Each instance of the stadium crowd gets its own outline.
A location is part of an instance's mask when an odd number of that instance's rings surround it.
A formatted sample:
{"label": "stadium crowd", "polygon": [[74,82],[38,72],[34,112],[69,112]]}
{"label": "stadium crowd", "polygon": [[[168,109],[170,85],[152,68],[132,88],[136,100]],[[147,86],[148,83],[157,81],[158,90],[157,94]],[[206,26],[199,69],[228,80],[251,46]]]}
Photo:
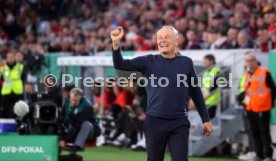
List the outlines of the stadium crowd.
{"label": "stadium crowd", "polygon": [[122,46],[124,50],[151,50],[156,49],[154,33],[157,29],[163,25],[173,25],[181,34],[181,49],[219,49],[242,48],[261,48],[261,50],[266,52],[270,49],[276,48],[276,3],[272,0],[244,0],[240,1],[232,0],[216,0],[212,1],[198,0],[169,0],[165,1],[155,0],[135,0],[127,1],[117,0],[113,1],[103,0],[66,0],[62,1],[46,0],[27,0],[19,1],[11,0],[3,1],[0,2],[0,52],[3,53],[10,46],[14,47],[25,54],[27,51],[36,51],[36,53],[53,52],[71,52],[75,55],[90,55],[102,51],[111,50],[110,39],[108,34],[111,29],[119,25],[125,26],[127,32]]}

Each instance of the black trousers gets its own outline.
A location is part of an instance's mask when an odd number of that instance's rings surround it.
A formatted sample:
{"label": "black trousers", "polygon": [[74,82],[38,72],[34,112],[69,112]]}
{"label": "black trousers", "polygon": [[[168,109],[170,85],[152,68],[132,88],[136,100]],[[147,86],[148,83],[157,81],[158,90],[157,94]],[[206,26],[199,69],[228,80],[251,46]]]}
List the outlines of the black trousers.
{"label": "black trousers", "polygon": [[257,112],[247,111],[247,115],[250,127],[251,127],[252,134],[256,152],[257,156],[261,159],[263,159],[268,158],[266,157],[272,158],[273,152],[272,143],[270,133],[270,111],[266,112],[262,112],[258,113]]}
{"label": "black trousers", "polygon": [[20,100],[23,100],[23,94],[17,95],[19,94],[10,93],[12,94],[6,95],[2,95],[1,98],[2,106],[1,117],[4,118],[14,118],[16,117],[13,111],[13,107],[16,102]]}
{"label": "black trousers", "polygon": [[251,152],[256,151],[255,148],[254,140],[253,135],[251,129],[251,128],[247,115],[246,111],[245,113],[242,114],[244,115],[242,115],[244,123],[245,131],[247,133],[248,137],[248,147],[245,152]]}
{"label": "black trousers", "polygon": [[160,118],[149,116],[147,115],[144,125],[144,129],[146,141],[146,147],[148,157],[148,161],[163,161],[166,149],[167,143],[172,157],[172,161],[188,161],[188,143],[190,124],[187,118],[167,119]]}
{"label": "black trousers", "polygon": [[207,107],[210,119],[213,119],[216,115],[216,113],[217,105],[212,105]]}

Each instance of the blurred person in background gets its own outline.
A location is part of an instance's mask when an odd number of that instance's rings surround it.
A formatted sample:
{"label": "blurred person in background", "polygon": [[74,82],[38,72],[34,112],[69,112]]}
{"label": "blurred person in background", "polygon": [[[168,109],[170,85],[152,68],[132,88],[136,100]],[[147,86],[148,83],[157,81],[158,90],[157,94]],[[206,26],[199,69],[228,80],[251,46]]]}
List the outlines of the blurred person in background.
{"label": "blurred person in background", "polygon": [[26,74],[24,65],[18,62],[16,62],[15,57],[15,51],[8,51],[6,55],[6,64],[3,65],[0,70],[1,75],[1,79],[3,83],[1,91],[2,111],[2,117],[5,118],[14,118],[15,116],[13,113],[13,107],[14,103],[22,99],[23,99],[24,87],[23,85],[26,77]]}
{"label": "blurred person in background", "polygon": [[26,82],[24,86],[25,93],[24,94],[24,99],[26,102],[27,103],[32,103],[32,95],[35,94],[34,87],[33,89],[33,84],[28,82]]}
{"label": "blurred person in background", "polygon": [[71,84],[67,84],[61,89],[62,91],[62,108],[60,108],[60,112],[64,109],[61,109],[65,107],[65,103],[70,99],[70,94],[71,88],[72,90],[75,86]]}
{"label": "blurred person in background", "polygon": [[85,51],[85,47],[84,40],[83,41],[80,37],[80,39],[76,41],[73,54],[75,56],[87,56],[89,53]]}
{"label": "blurred person in background", "polygon": [[[2,68],[6,63],[6,59],[3,57],[1,58],[0,69],[2,69]],[[1,102],[2,98],[2,95],[0,98],[0,119],[2,116],[3,109],[2,106],[2,100]],[[0,81],[0,92],[2,89],[3,83],[3,79],[0,77],[1,78]]]}
{"label": "blurred person in background", "polygon": [[25,65],[24,58],[24,54],[22,52],[18,51],[17,51],[15,55],[15,59],[17,62],[22,64]]}
{"label": "blurred person in background", "polygon": [[[101,87],[95,86],[93,86],[92,89],[93,94],[96,98],[96,100],[94,104],[93,103],[93,107],[96,113],[98,114],[100,111],[102,99],[101,98]],[[105,101],[105,98],[104,99]]]}
{"label": "blurred person in background", "polygon": [[269,50],[269,36],[266,26],[264,26],[258,30],[257,35],[256,43],[257,45],[261,50],[261,51],[266,52],[270,51]]}
{"label": "blurred person in background", "polygon": [[[103,111],[104,113],[108,113],[110,107],[116,98],[115,94],[114,93],[113,88],[111,87],[100,86],[100,84],[96,84],[98,85],[93,86],[92,91],[95,96],[96,96],[96,100],[93,106],[96,112],[99,113],[102,105],[102,101],[103,101]],[[103,94],[104,99],[102,100],[102,96],[101,91],[104,87]]]}
{"label": "blurred person in background", "polygon": [[254,45],[251,39],[250,40],[250,36],[247,31],[243,30],[241,30],[238,34],[237,40],[238,44],[238,48],[244,49],[253,48],[254,48]]}
{"label": "blurred person in background", "polygon": [[[79,88],[73,88],[70,92],[70,99],[67,99],[64,106],[62,114],[63,114],[61,120],[64,120],[60,123],[65,124],[62,126],[66,129],[63,129],[61,134],[60,135],[60,147],[63,148],[66,146],[70,147],[74,150],[78,150],[83,149],[86,141],[90,140],[90,141],[95,139],[100,135],[101,131],[98,120],[92,106],[89,101],[85,98],[83,97],[83,93],[81,89]],[[68,144],[68,143],[72,143],[73,144]]]}
{"label": "blurred person in background", "polygon": [[188,42],[186,49],[201,49],[200,42],[199,44],[198,39],[195,31],[191,30],[189,30],[186,34],[186,35]]}
{"label": "blurred person in background", "polygon": [[233,16],[234,18],[235,26],[242,29],[246,28],[248,24],[248,20],[246,19],[243,11],[238,10],[238,11],[235,12]]}
{"label": "blurred person in background", "polygon": [[[73,40],[79,39],[82,34],[86,38],[89,32],[97,33],[97,36],[93,36],[92,40],[85,39],[85,51],[90,51],[87,53],[94,53],[97,51],[111,50],[111,46],[108,39],[101,35],[105,35],[110,28],[110,24],[121,25],[123,24],[137,28],[134,32],[141,37],[135,47],[126,39],[122,40],[122,48],[132,50],[149,50],[153,47],[148,43],[155,28],[159,27],[165,24],[174,24],[177,29],[182,33],[186,33],[190,30],[197,31],[197,35],[200,36],[208,29],[215,27],[220,27],[224,30],[229,26],[237,27],[243,30],[249,31],[249,36],[256,39],[257,29],[265,25],[268,31],[275,27],[275,15],[276,3],[272,0],[256,1],[246,0],[242,2],[238,1],[215,1],[211,3],[204,1],[193,1],[195,2],[185,1],[155,1],[151,2],[143,1],[119,1],[105,2],[75,1],[68,0],[64,1],[25,1],[21,2],[9,1],[4,1],[0,4],[2,5],[0,24],[1,24],[0,35],[0,44],[15,41],[20,45],[25,43],[44,44],[44,48],[46,52],[71,51],[78,42]],[[118,8],[120,12],[115,12],[115,10],[111,10],[114,6]],[[198,39],[199,43],[203,40]]]}
{"label": "blurred person in background", "polygon": [[117,83],[113,88],[113,93],[115,94],[116,98],[112,104],[110,108],[112,115],[116,120],[117,118],[119,113],[123,110],[129,105],[131,105],[134,97],[126,87],[120,87]]}
{"label": "blurred person in background", "polygon": [[231,27],[228,29],[227,36],[227,41],[226,48],[229,49],[237,49],[238,47],[237,36],[240,30],[238,29],[240,28],[235,27]]}
{"label": "blurred person in background", "polygon": [[221,70],[216,64],[216,60],[214,56],[215,55],[209,54],[204,56],[203,63],[205,70],[205,71],[202,76],[203,94],[205,99],[205,103],[208,109],[209,114],[211,119],[215,117],[216,115],[217,108],[221,98],[220,95],[220,91],[216,83],[217,78],[221,76]]}
{"label": "blurred person in background", "polygon": [[47,75],[42,79],[44,80],[40,80],[41,86],[42,84],[42,89],[41,93],[44,93],[47,97],[48,100],[53,102],[58,108],[62,107],[63,100],[62,95],[62,89],[60,85],[58,85],[56,77],[55,77],[51,75]]}
{"label": "blurred person in background", "polygon": [[143,127],[144,122],[146,118],[146,113],[145,113],[147,105],[147,95],[144,87],[139,87],[135,81],[133,84],[133,86],[130,90],[134,95],[133,105],[132,103],[131,109],[134,115],[132,125],[132,129],[134,132],[134,134],[131,138],[131,149],[136,150],[145,150],[146,148],[146,144],[144,132]]}
{"label": "blurred person in background", "polygon": [[[37,75],[43,67],[46,67],[46,64],[44,54],[44,50],[41,44],[25,44],[25,46],[21,48],[22,55],[23,53],[24,55],[24,61],[22,62],[25,62],[26,69],[28,76],[28,80],[26,81],[37,81],[38,77]],[[30,76],[32,77],[29,77]]]}
{"label": "blurred person in background", "polygon": [[269,70],[258,65],[258,61],[254,53],[250,52],[247,52],[244,57],[244,59],[247,70],[244,75],[245,79],[244,84],[244,89],[245,93],[244,100],[245,107],[247,114],[247,118],[249,122],[250,128],[252,132],[254,145],[255,145],[255,150],[257,157],[253,159],[259,161],[263,160],[266,161],[272,161],[272,157],[273,153],[272,143],[270,133],[270,112],[273,106],[274,106],[274,102],[276,94],[276,88]]}
{"label": "blurred person in background", "polygon": [[273,30],[270,36],[271,40],[271,49],[276,49],[276,27],[274,31]]}
{"label": "blurred person in background", "polygon": [[128,132],[128,128],[130,125],[130,121],[129,112],[131,111],[130,107],[131,107],[133,102],[134,96],[129,89],[129,82],[126,87],[122,87],[117,84],[113,87],[114,95],[115,93],[116,98],[110,107],[110,110],[115,122],[115,125],[116,129],[112,137],[111,136],[112,144],[116,146],[120,146],[124,144],[126,144],[126,145],[130,143],[130,139],[129,138],[130,136]]}
{"label": "blurred person in background", "polygon": [[201,47],[204,49],[210,49],[211,43],[210,39],[211,41],[209,34],[211,34],[207,31],[204,31],[201,36],[202,36],[201,40],[202,38]]}
{"label": "blurred person in background", "polygon": [[[239,160],[252,160],[256,157],[255,148],[253,141],[253,137],[252,132],[250,128],[249,122],[247,118],[246,113],[243,113],[244,129],[244,130],[248,135],[248,142],[247,146],[245,143],[246,148],[245,148],[246,150],[240,153],[238,157]],[[243,74],[240,79],[239,85],[237,89],[236,99],[240,107],[245,108],[245,99],[244,101],[245,95],[245,91],[244,84],[246,80],[245,75]],[[244,66],[244,74],[246,71],[247,66]]]}
{"label": "blurred person in background", "polygon": [[213,42],[210,46],[210,49],[223,49],[227,48],[227,38],[225,34],[223,32],[221,28],[213,28],[211,32],[213,38]]}

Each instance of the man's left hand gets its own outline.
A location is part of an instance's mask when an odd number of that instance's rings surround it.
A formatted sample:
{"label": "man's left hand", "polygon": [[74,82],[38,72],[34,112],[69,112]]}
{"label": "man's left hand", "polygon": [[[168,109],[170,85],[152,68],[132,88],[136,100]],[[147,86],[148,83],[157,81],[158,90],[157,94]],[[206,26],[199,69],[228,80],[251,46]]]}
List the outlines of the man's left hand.
{"label": "man's left hand", "polygon": [[211,122],[210,121],[208,122],[203,123],[203,133],[205,136],[209,136],[212,132],[213,130],[213,126]]}

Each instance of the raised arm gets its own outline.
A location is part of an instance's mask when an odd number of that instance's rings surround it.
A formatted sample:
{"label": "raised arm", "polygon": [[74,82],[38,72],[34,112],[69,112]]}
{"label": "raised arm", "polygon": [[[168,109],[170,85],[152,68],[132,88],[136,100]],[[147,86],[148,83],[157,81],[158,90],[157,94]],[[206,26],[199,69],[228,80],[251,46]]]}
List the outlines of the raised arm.
{"label": "raised arm", "polygon": [[130,60],[124,60],[121,54],[120,45],[121,39],[123,38],[124,34],[123,28],[121,26],[111,31],[110,35],[112,40],[113,54],[113,59],[114,67],[117,69],[131,71],[135,71],[144,72],[145,68],[145,56],[138,57]]}

